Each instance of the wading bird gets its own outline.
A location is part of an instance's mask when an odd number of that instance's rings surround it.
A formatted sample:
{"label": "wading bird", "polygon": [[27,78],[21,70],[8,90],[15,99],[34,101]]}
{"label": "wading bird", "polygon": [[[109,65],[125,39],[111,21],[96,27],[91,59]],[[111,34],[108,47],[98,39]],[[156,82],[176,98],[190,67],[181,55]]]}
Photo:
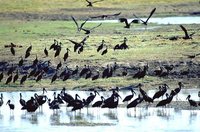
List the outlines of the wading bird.
{"label": "wading bird", "polygon": [[187,99],[189,103],[191,108],[191,105],[193,107],[197,107],[198,106],[196,101],[195,101],[191,99],[190,100],[191,95],[188,95],[186,99],[186,101]]}

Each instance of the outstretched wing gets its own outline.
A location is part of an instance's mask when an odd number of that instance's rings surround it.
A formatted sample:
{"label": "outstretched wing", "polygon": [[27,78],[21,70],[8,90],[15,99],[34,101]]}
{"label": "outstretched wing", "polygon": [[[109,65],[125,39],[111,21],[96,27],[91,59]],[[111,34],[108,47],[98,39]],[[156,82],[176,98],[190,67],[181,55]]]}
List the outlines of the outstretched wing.
{"label": "outstretched wing", "polygon": [[142,18],[137,17],[134,13],[133,16],[137,18],[139,20],[143,22],[141,23],[145,23],[146,22],[141,19]]}
{"label": "outstretched wing", "polygon": [[90,1],[86,0],[87,3],[90,3]]}
{"label": "outstretched wing", "polygon": [[79,44],[79,43],[69,39],[66,40],[68,40],[72,43],[75,44]]}
{"label": "outstretched wing", "polygon": [[73,16],[71,16],[72,20],[73,20],[77,27],[77,31],[80,31],[80,29],[77,22]]}
{"label": "outstretched wing", "polygon": [[122,24],[124,22],[127,26],[128,24],[128,20],[125,18],[119,18],[119,20]]}
{"label": "outstretched wing", "polygon": [[180,26],[182,30],[183,30],[185,34],[185,38],[190,38],[186,29],[186,28],[181,25]]}
{"label": "outstretched wing", "polygon": [[122,13],[120,12],[118,13],[107,15],[108,16],[118,16]]}
{"label": "outstretched wing", "polygon": [[155,7],[151,12],[149,16],[146,21],[146,24],[150,18],[154,13],[156,9]]}
{"label": "outstretched wing", "polygon": [[90,30],[94,30],[96,28],[102,25],[102,23],[101,23],[96,26],[90,29]]}
{"label": "outstretched wing", "polygon": [[83,23],[82,22],[79,28],[80,31],[82,28],[89,19],[88,17]]}
{"label": "outstretched wing", "polygon": [[91,3],[95,3],[100,2],[105,0],[98,0]]}
{"label": "outstretched wing", "polygon": [[87,35],[87,36],[83,38],[83,40],[79,43],[85,43],[85,42],[89,37],[89,35]]}

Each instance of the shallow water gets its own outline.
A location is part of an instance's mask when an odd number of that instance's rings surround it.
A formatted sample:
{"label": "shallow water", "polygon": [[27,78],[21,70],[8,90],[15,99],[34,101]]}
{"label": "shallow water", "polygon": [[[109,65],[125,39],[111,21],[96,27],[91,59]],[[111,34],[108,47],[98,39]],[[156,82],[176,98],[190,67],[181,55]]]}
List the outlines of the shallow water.
{"label": "shallow water", "polygon": [[[162,24],[200,24],[200,17],[188,16],[184,16],[182,17],[163,17],[151,18],[149,19],[149,23]],[[95,21],[91,21],[89,22],[100,23],[116,23],[120,21],[116,20],[93,20]],[[134,19],[128,19],[128,21],[132,21]],[[146,20],[146,18],[141,18],[142,20]]]}
{"label": "shallow water", "polygon": [[[0,128],[1,132],[8,131],[12,132],[25,131],[55,131],[86,131],[90,132],[95,131],[159,131],[198,131],[200,128],[199,121],[200,123],[200,110],[194,110],[193,111],[187,110],[178,110],[171,108],[166,109],[160,108],[141,108],[131,109],[121,108],[110,110],[106,109],[94,108],[85,108],[80,111],[75,112],[71,112],[71,108],[66,108],[64,104],[59,111],[55,113],[48,108],[48,103],[44,104],[42,112],[38,110],[34,113],[26,113],[20,110],[21,107],[19,103],[19,92],[3,92],[4,98],[4,103],[1,108],[0,119]],[[183,89],[179,95],[179,98],[184,101],[188,94],[192,94],[192,99],[197,100],[199,99],[197,95],[198,89],[193,89],[187,90]],[[78,91],[66,91],[72,95],[79,94],[81,98],[86,98],[90,92]],[[9,107],[5,104],[9,98],[15,105],[15,109],[13,113],[10,113]],[[22,92],[23,98],[26,100],[30,99],[30,97],[36,92]],[[120,91],[119,93],[123,98],[131,93],[126,91]],[[49,98],[53,98],[53,91],[48,91],[47,95]],[[108,96],[112,93],[108,92],[100,92],[100,95]],[[152,97],[155,91],[151,90],[147,93]],[[73,126],[74,123],[83,124],[83,126]],[[98,95],[94,101],[101,100]],[[40,90],[37,94],[43,94]],[[93,124],[96,126],[89,126]],[[58,94],[61,91],[57,91]]]}

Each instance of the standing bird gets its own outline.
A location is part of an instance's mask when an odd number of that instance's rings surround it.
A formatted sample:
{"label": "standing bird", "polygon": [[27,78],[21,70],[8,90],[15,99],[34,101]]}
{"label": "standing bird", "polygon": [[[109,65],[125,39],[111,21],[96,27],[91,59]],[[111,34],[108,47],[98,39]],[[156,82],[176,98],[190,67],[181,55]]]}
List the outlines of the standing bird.
{"label": "standing bird", "polygon": [[44,53],[47,58],[48,55],[48,51],[45,45]]}
{"label": "standing bird", "polygon": [[102,40],[101,44],[98,46],[97,51],[98,52],[103,49],[103,47],[105,42],[106,41]]}
{"label": "standing bird", "polygon": [[180,87],[174,89],[175,95],[177,95],[176,98],[178,98],[178,93],[182,90],[180,89],[184,86],[182,82],[178,82],[178,86]]}
{"label": "standing bird", "polygon": [[28,58],[30,55],[30,53],[32,49],[32,45],[30,45],[27,49],[25,53],[25,58]]}
{"label": "standing bird", "polygon": [[24,75],[21,79],[20,81],[20,85],[24,84],[25,80],[26,82],[27,76],[28,75]]}
{"label": "standing bird", "polygon": [[22,100],[22,94],[20,92],[20,100],[19,101],[23,108],[24,107],[26,106],[26,102],[23,98]]}
{"label": "standing bird", "polygon": [[191,99],[190,100],[191,95],[188,95],[186,99],[186,101],[187,99],[189,103],[191,108],[191,106],[196,107],[198,106],[196,101],[195,101]]}
{"label": "standing bird", "polygon": [[59,64],[58,62],[56,69],[58,70],[62,65],[61,60]]}
{"label": "standing bird", "polygon": [[13,78],[12,73],[7,79],[5,84],[9,84],[12,80],[12,76]]}
{"label": "standing bird", "polygon": [[196,34],[194,33],[192,33],[189,35],[186,29],[183,25],[180,25],[181,29],[184,31],[185,35],[183,38],[184,39],[192,39],[192,35]]}
{"label": "standing bird", "polygon": [[138,97],[139,98],[137,98],[127,105],[127,109],[130,108],[135,107],[143,101],[143,98],[139,96],[141,95],[139,93]]}
{"label": "standing bird", "polygon": [[99,75],[99,71],[97,71],[97,74],[92,77],[92,80],[94,80],[98,79],[100,74]]}
{"label": "standing bird", "polygon": [[24,61],[22,56],[19,58],[21,58],[19,62],[18,61],[18,66],[21,67],[22,66]]}
{"label": "standing bird", "polygon": [[51,84],[56,80],[58,76],[57,75],[57,70],[56,72],[52,78],[51,80]]}
{"label": "standing bird", "polygon": [[10,50],[13,56],[15,56],[15,50],[13,45],[12,47],[11,45]]}
{"label": "standing bird", "polygon": [[150,13],[149,17],[145,20],[147,21],[145,21],[139,18],[134,14],[133,15],[138,19],[141,21],[142,21],[143,24],[147,26],[148,22],[150,18],[154,13],[156,10],[156,8],[154,8]]}
{"label": "standing bird", "polygon": [[13,78],[13,83],[15,83],[18,79],[19,78],[18,69],[17,72],[15,76]]}
{"label": "standing bird", "polygon": [[65,53],[63,58],[65,62],[67,60],[69,56],[69,51],[70,51],[67,47],[66,51],[67,49],[66,53]]}
{"label": "standing bird", "polygon": [[131,100],[133,98],[134,94],[136,94],[133,89],[130,89],[132,94],[127,96],[123,99],[123,102],[126,102],[127,100],[127,102]]}
{"label": "standing bird", "polygon": [[97,93],[99,95],[98,91],[95,90],[93,95],[93,92],[92,94],[91,92],[89,97],[87,97],[85,104],[85,106],[89,106],[92,101],[93,101],[96,96]]}
{"label": "standing bird", "polygon": [[119,22],[123,23],[124,21],[125,25],[124,28],[130,28],[132,22],[133,24],[135,22],[135,20],[133,20],[129,22],[128,22],[127,18],[119,18]]}
{"label": "standing bird", "polygon": [[91,2],[92,1],[86,0],[87,4],[88,2],[87,7],[93,7],[93,4],[98,2],[105,1],[103,0],[99,0]]}
{"label": "standing bird", "polygon": [[1,82],[4,76],[3,71],[2,71],[0,75],[0,82]]}
{"label": "standing bird", "polygon": [[10,100],[7,100],[9,101],[5,104],[9,105],[10,110],[14,110],[15,107],[13,103],[12,105]]}
{"label": "standing bird", "polygon": [[105,55],[108,51],[107,46],[106,47],[102,52],[101,55]]}
{"label": "standing bird", "polygon": [[94,107],[101,107],[101,105],[102,105],[104,101],[104,97],[102,96],[101,95],[101,100],[96,102],[91,106]]}
{"label": "standing bird", "polygon": [[159,91],[156,92],[153,97],[153,100],[157,98],[159,98],[164,95],[167,91],[167,87],[168,88],[170,87],[166,84],[163,85],[165,86],[159,86]]}

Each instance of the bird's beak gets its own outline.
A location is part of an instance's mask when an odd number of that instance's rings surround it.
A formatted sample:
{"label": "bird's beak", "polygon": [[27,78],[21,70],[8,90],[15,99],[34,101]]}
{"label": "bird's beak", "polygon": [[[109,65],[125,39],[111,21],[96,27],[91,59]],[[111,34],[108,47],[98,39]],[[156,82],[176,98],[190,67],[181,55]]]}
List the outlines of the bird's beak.
{"label": "bird's beak", "polygon": [[96,93],[100,96],[99,92],[97,90]]}

